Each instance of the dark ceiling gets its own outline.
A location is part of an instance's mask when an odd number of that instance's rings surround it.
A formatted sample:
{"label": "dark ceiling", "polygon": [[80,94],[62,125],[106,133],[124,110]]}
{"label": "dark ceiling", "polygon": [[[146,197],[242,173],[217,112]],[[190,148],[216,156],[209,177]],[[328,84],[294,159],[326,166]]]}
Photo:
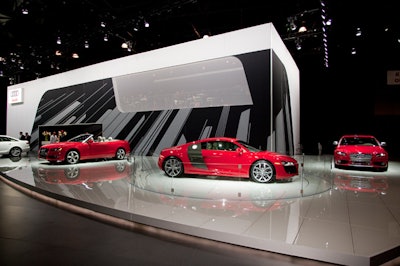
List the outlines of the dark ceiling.
{"label": "dark ceiling", "polygon": [[[324,49],[321,12],[322,8],[321,3],[325,5],[326,15],[333,20],[332,26],[327,27],[330,68],[338,64],[340,58],[350,56],[351,49],[357,46],[359,53],[371,53],[374,47],[383,48],[387,56],[399,53],[400,44],[397,40],[400,36],[399,25],[399,1],[380,1],[380,6],[370,6],[364,1],[358,1],[308,0],[285,0],[267,1],[241,0],[237,1],[219,0],[61,0],[2,0],[0,7],[0,74],[10,79],[10,83],[17,83],[128,55],[172,45],[200,38],[205,34],[214,35],[265,23],[272,22],[298,64],[324,68],[325,53]],[[301,34],[287,30],[289,17],[295,18],[297,23],[305,23],[310,31]],[[353,35],[359,26],[363,31],[364,35],[358,39]],[[125,40],[131,44],[131,51],[120,47]],[[300,40],[302,45],[301,51],[295,48],[296,40]],[[394,64],[393,60],[389,58],[382,63],[386,65]],[[144,21],[150,22],[150,27],[144,28]],[[72,53],[79,53],[79,58],[72,58]],[[59,36],[62,44],[55,43]],[[89,43],[89,48],[84,48],[85,42]],[[28,14],[21,14],[26,7]],[[57,50],[63,54],[54,55]],[[100,26],[101,22],[105,22],[105,27]],[[103,40],[107,33],[108,41]]]}

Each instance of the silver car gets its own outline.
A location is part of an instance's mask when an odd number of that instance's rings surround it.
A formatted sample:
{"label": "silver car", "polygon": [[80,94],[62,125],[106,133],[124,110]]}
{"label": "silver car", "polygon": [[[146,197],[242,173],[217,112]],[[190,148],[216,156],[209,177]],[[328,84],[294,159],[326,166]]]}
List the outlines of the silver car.
{"label": "silver car", "polygon": [[22,153],[24,153],[29,152],[30,148],[29,142],[26,140],[20,140],[14,137],[9,136],[5,135],[0,135],[0,155],[8,155],[12,157],[18,157],[22,155]]}

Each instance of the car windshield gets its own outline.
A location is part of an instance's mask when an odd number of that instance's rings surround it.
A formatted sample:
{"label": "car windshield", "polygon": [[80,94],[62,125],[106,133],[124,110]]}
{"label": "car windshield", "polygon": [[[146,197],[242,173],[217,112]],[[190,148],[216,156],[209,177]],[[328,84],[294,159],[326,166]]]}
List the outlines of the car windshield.
{"label": "car windshield", "polygon": [[68,142],[82,142],[91,137],[93,135],[89,134],[81,134],[83,135],[79,135],[68,140]]}
{"label": "car windshield", "polygon": [[368,146],[379,145],[375,138],[369,137],[345,137],[347,138],[343,138],[341,142],[341,145],[363,145]]}
{"label": "car windshield", "polygon": [[239,143],[249,150],[250,151],[254,152],[258,152],[261,151],[261,150],[254,147],[243,141],[239,140],[238,139],[238,143]]}

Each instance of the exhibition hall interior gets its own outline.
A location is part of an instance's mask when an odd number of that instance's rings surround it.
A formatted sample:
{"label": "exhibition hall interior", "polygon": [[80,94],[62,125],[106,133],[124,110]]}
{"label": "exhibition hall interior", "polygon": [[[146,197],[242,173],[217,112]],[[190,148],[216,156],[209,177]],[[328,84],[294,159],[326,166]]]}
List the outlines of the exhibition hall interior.
{"label": "exhibition hall interior", "polygon": [[[399,137],[400,39],[399,3],[385,0],[374,6],[358,0],[350,3],[327,0],[288,0],[263,3],[259,1],[164,0],[146,1],[6,0],[0,6],[0,109],[0,213],[0,265],[50,264],[67,265],[125,265],[131,263],[142,265],[305,265],[400,265],[400,144]],[[30,135],[29,144],[20,138],[20,133]]]}

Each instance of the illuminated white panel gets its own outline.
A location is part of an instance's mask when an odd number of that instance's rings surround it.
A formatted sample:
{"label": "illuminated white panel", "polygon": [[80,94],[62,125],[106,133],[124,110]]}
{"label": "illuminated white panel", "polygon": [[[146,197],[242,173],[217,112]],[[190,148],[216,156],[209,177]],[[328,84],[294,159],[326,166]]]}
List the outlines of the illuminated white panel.
{"label": "illuminated white panel", "polygon": [[122,76],[113,78],[113,83],[117,106],[121,112],[137,112],[155,110],[163,110],[222,106],[249,105],[253,104],[243,66],[238,58],[231,56],[227,57],[170,67]]}

